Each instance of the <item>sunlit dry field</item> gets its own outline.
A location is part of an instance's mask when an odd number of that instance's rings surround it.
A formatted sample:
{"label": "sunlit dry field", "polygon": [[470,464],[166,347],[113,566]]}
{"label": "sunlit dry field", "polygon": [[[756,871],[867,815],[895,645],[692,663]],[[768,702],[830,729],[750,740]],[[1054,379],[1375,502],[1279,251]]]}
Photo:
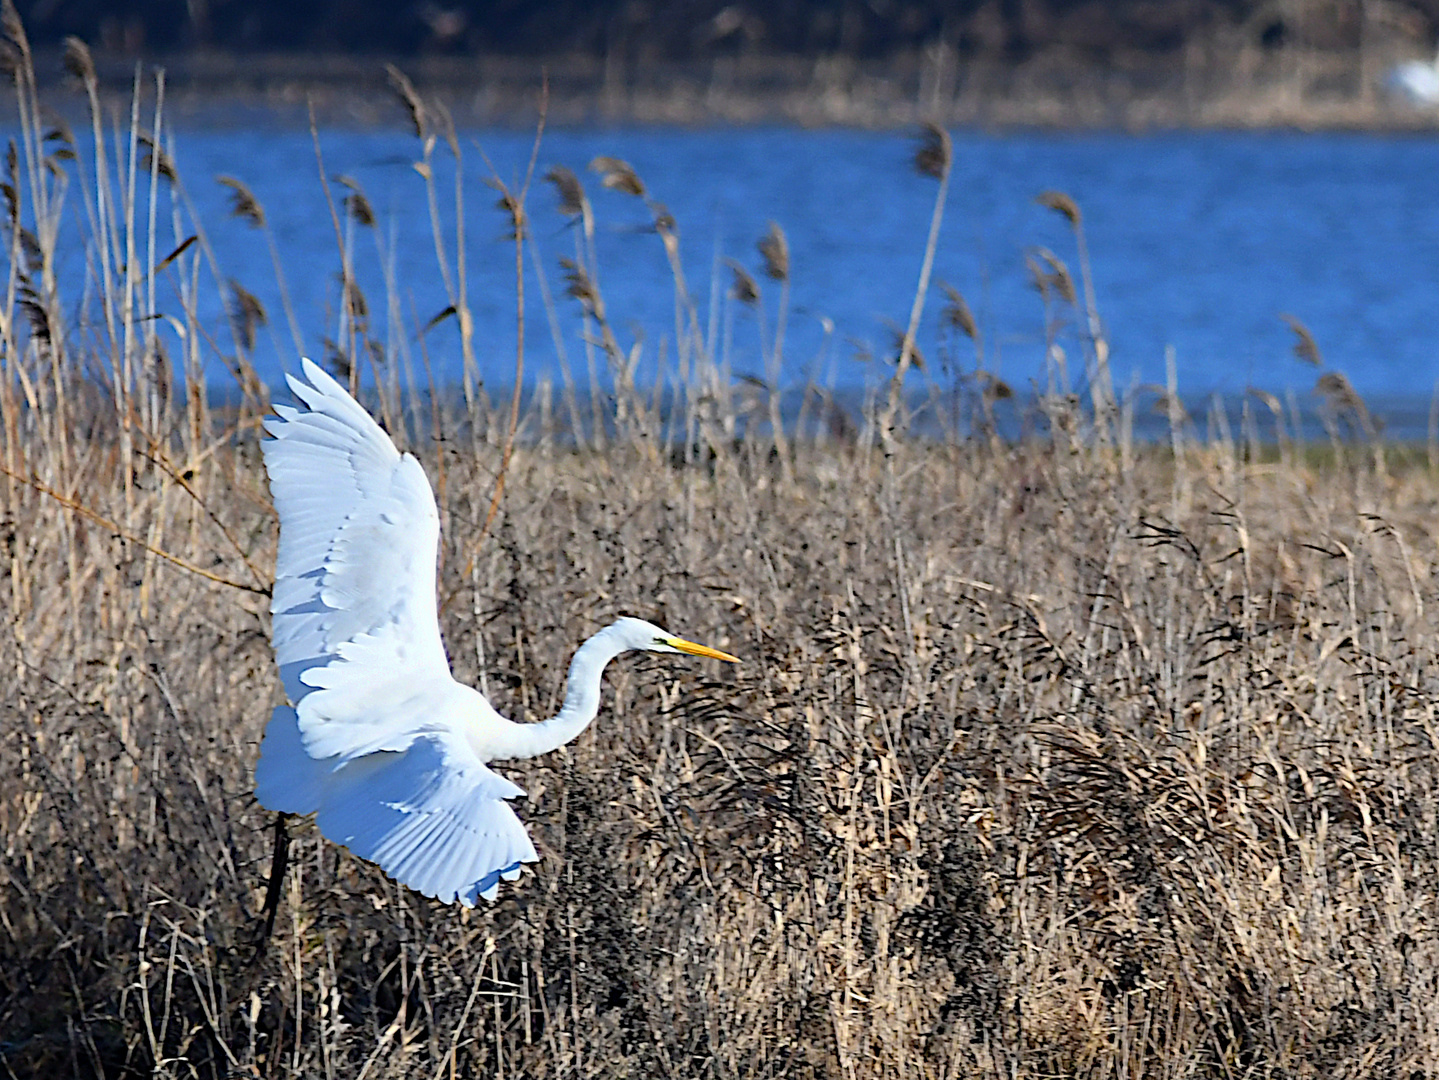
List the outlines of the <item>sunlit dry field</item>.
{"label": "sunlit dry field", "polygon": [[[743,657],[743,665],[629,656],[611,667],[600,719],[565,750],[508,766],[542,859],[492,905],[463,911],[417,896],[291,819],[291,860],[270,938],[262,932],[276,824],[249,793],[262,728],[282,692],[269,653],[268,593],[277,537],[257,442],[268,398],[248,359],[268,314],[204,260],[202,243],[161,241],[132,177],[148,169],[157,203],[177,184],[157,104],[88,159],[65,130],[46,138],[18,20],[5,9],[24,138],[4,163],[9,282],[0,314],[0,587],[6,618],[0,641],[0,1066],[12,1077],[610,1077],[1414,1077],[1439,1073],[1434,627],[1439,606],[1439,453],[1382,444],[1363,404],[1336,371],[1321,377],[1330,440],[1304,444],[1279,403],[1256,398],[1244,425],[1188,417],[1170,386],[1162,446],[1134,441],[1136,399],[1114,394],[1088,274],[1080,209],[1058,192],[1042,198],[1073,225],[1077,274],[1051,252],[1035,263],[1054,371],[1051,389],[1024,400],[980,369],[941,389],[936,368],[909,382],[950,163],[943,132],[926,133],[915,163],[940,189],[929,231],[915,234],[919,283],[912,320],[858,407],[843,410],[812,386],[786,405],[777,385],[784,323],[776,323],[769,385],[730,385],[676,270],[676,309],[687,378],[664,394],[638,383],[602,300],[584,184],[569,173],[549,177],[577,237],[562,317],[583,319],[604,390],[563,379],[519,402],[474,380],[476,341],[456,264],[448,313],[420,333],[463,360],[463,384],[425,394],[404,389],[419,362],[378,339],[340,243],[342,332],[326,358],[427,469],[442,508],[441,621],[455,671],[516,720],[550,715],[574,644],[620,613],[636,614]],[[65,297],[53,269],[62,215],[86,214],[93,292]],[[179,277],[187,355],[167,355],[148,312],[163,277]],[[763,241],[764,285],[737,273],[730,299],[757,305],[787,281],[789,254],[778,229]],[[443,119],[400,79],[422,163],[451,144]],[[958,294],[942,296],[948,340],[978,370],[982,334]],[[232,323],[219,334],[199,325],[194,289],[224,289]],[[336,187],[336,209],[358,230],[374,225],[361,191]],[[600,160],[600,183],[650,198],[623,162]],[[237,183],[234,208],[267,244],[264,209]],[[529,213],[522,192],[505,193],[521,262]],[[653,204],[656,239],[677,260],[675,225]],[[82,91],[94,92],[86,52],[68,55]],[[223,396],[195,375],[229,370],[236,378]]]}
{"label": "sunlit dry field", "polygon": [[[634,611],[743,655],[741,669],[633,658],[613,667],[601,719],[566,751],[509,767],[543,860],[493,906],[462,913],[409,893],[300,823],[273,941],[257,950],[273,823],[248,794],[261,728],[280,692],[268,657],[265,600],[175,567],[23,487],[10,492],[4,762],[3,1059],[17,1075],[448,1075],[601,1075],[1024,1076],[1415,1075],[1436,1066],[1433,623],[1437,483],[1428,471],[1254,466],[1222,446],[1125,466],[1059,445],[902,447],[890,463],[851,447],[799,455],[792,482],[741,450],[706,467],[673,467],[631,454],[518,451],[499,522],[475,551],[497,452],[447,449],[442,622],[456,671],[517,719],[553,711],[570,647],[615,613]],[[243,582],[272,559],[274,527],[253,448],[214,454],[195,478],[218,522],[176,483],[139,483],[134,493],[143,535],[212,572]],[[86,499],[118,504],[123,493],[88,477]],[[87,455],[98,473],[114,460],[98,439]]]}

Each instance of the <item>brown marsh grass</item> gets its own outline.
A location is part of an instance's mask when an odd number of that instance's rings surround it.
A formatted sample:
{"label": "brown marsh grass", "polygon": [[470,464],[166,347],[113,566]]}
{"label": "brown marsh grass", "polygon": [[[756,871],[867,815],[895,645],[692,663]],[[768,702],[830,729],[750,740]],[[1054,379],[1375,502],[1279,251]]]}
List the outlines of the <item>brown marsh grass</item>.
{"label": "brown marsh grass", "polygon": [[[746,657],[735,671],[641,659],[614,666],[601,719],[561,753],[510,767],[543,860],[493,906],[462,912],[413,895],[298,822],[274,938],[259,940],[274,823],[249,794],[260,731],[280,693],[268,649],[267,585],[276,536],[253,429],[266,395],[247,363],[253,308],[221,339],[180,310],[191,352],[168,356],[150,318],[157,276],[227,289],[195,223],[176,210],[173,240],[133,196],[135,171],[172,169],[157,94],[137,95],[131,125],[88,161],[62,133],[47,140],[17,18],[6,9],[25,138],[7,159],[9,278],[0,330],[6,688],[0,714],[0,1065],[8,1076],[1415,1077],[1439,1072],[1434,633],[1439,473],[1373,440],[1308,449],[1282,427],[1276,454],[1224,428],[1200,441],[1171,385],[1163,449],[1132,441],[1132,404],[1103,383],[1088,409],[1066,391],[1062,352],[1040,430],[1018,442],[995,435],[996,379],[983,382],[971,435],[907,437],[908,399],[872,393],[864,416],[768,432],[775,387],[747,414],[676,275],[676,339],[689,375],[668,410],[639,385],[604,306],[580,181],[561,176],[578,228],[568,284],[597,367],[607,365],[614,390],[556,412],[492,399],[467,361],[462,394],[414,394],[342,274],[349,323],[330,361],[371,388],[371,406],[428,467],[443,509],[443,627],[456,671],[518,719],[552,712],[572,645],[618,612],[641,614]],[[51,270],[60,212],[86,214],[98,292],[78,318]],[[474,356],[461,268],[436,237],[451,272],[447,349]],[[415,94],[423,156],[458,145]],[[222,405],[192,373],[228,366],[241,392]],[[504,193],[520,259],[525,256],[524,190]],[[1106,371],[1098,331],[1076,343],[1090,376]],[[679,243],[654,202],[658,240]]]}

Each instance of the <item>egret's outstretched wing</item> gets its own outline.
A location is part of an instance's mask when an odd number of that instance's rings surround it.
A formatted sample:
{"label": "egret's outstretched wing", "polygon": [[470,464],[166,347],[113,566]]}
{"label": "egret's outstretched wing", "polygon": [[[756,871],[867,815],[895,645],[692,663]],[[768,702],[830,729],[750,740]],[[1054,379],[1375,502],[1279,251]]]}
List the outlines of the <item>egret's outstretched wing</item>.
{"label": "egret's outstretched wing", "polygon": [[302,407],[276,406],[263,450],[281,526],[271,626],[277,661],[292,705],[274,709],[256,768],[256,797],[271,810],[316,815],[322,833],[418,891],[446,902],[494,899],[500,879],[517,879],[522,862],[537,860],[533,844],[506,800],[524,793],[487,768],[471,742],[486,722],[504,723],[477,693],[453,681],[439,633],[435,591],[439,518],[427,478],[414,456],[400,454],[388,436],[334,379],[305,359],[304,377],[287,380]]}
{"label": "egret's outstretched wing", "polygon": [[286,692],[295,705],[303,747],[311,757],[348,759],[378,750],[403,750],[453,686],[438,626],[435,590],[439,522],[433,495],[422,467],[412,455],[399,453],[388,436],[333,378],[307,359],[302,362],[305,379],[286,377],[302,408],[279,406],[263,426],[271,437],[262,447],[281,524],[272,606],[272,639]]}
{"label": "egret's outstretched wing", "polygon": [[487,768],[462,738],[444,730],[419,735],[404,751],[377,751],[338,765],[335,758],[318,761],[303,752],[293,709],[277,708],[268,727],[256,776],[256,792],[264,806],[292,813],[315,813],[323,835],[378,865],[398,882],[442,901],[473,905],[479,897],[494,900],[500,880],[517,880],[522,863],[538,860],[531,839],[506,800],[524,795],[520,788]]}

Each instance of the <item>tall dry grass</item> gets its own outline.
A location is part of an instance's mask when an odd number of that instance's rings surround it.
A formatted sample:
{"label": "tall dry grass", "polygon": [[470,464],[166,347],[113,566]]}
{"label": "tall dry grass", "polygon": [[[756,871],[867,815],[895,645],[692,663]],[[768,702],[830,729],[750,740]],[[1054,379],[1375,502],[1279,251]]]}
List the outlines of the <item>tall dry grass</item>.
{"label": "tall dry grass", "polygon": [[[329,361],[365,386],[393,433],[425,461],[443,507],[443,627],[457,673],[518,719],[553,711],[572,644],[622,610],[645,615],[746,657],[735,671],[633,658],[613,667],[602,718],[566,750],[509,767],[543,860],[493,906],[465,912],[419,898],[299,824],[274,939],[258,941],[274,824],[249,795],[260,731],[281,691],[271,665],[266,594],[276,535],[254,432],[266,395],[247,358],[264,319],[225,276],[187,207],[157,83],[115,130],[96,106],[94,152],[42,122],[19,21],[5,8],[24,137],[6,160],[8,279],[0,317],[6,692],[0,706],[0,1067],[13,1076],[1393,1077],[1439,1072],[1434,627],[1439,475],[1374,441],[1358,400],[1333,390],[1331,444],[1309,448],[1275,402],[1277,450],[1259,442],[1257,418],[1201,439],[1172,385],[1162,399],[1171,438],[1162,448],[1132,443],[1133,404],[1106,382],[1099,320],[1081,319],[1090,406],[1070,394],[1058,331],[1049,342],[1055,375],[1024,440],[999,439],[993,415],[1016,400],[983,366],[982,334],[950,289],[948,364],[973,343],[979,365],[955,396],[932,380],[918,399],[874,385],[861,416],[839,413],[814,383],[787,432],[777,385],[733,389],[722,340],[676,275],[676,333],[687,373],[669,392],[639,384],[604,301],[588,203],[577,177],[552,176],[579,226],[566,284],[595,366],[610,370],[610,390],[564,382],[561,411],[541,392],[517,410],[465,364],[462,393],[426,392],[425,361],[383,335],[347,269],[366,249],[357,187],[335,199],[344,319]],[[450,308],[420,343],[473,356],[456,238],[435,235]],[[63,214],[82,220],[93,291],[66,298],[52,269]],[[1036,271],[1047,305],[1092,314],[1055,255]],[[413,94],[421,154],[460,153],[444,116]],[[601,179],[648,201],[667,252],[679,235],[641,179],[609,160]],[[194,297],[201,287],[229,290],[230,326],[203,326]],[[179,336],[156,332],[156,282],[178,297]],[[519,260],[526,258],[526,191],[505,192]],[[904,437],[918,407],[943,418],[947,439]],[[241,392],[220,403],[194,375],[229,368]],[[87,89],[86,54],[77,45],[70,60]],[[912,325],[894,359],[914,361]]]}

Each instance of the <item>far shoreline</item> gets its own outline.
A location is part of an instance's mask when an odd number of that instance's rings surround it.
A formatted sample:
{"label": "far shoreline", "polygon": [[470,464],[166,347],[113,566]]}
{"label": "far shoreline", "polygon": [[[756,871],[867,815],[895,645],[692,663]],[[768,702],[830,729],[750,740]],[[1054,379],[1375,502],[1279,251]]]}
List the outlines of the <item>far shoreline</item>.
{"label": "far shoreline", "polygon": [[[1415,134],[1439,131],[1439,108],[1423,109],[1394,100],[1379,88],[1384,68],[1342,55],[1259,55],[1244,63],[1217,64],[1209,57],[1177,64],[1146,56],[1101,68],[1069,56],[1044,56],[1016,66],[964,61],[951,51],[926,50],[880,62],[841,58],[729,57],[705,62],[630,64],[593,57],[388,57],[349,55],[191,53],[143,58],[95,53],[102,94],[114,110],[129,111],[138,66],[143,97],[153,105],[157,72],[164,71],[166,114],[170,123],[223,127],[259,124],[306,127],[312,109],[322,127],[404,128],[409,118],[388,84],[387,65],[392,63],[409,77],[426,100],[441,102],[460,127],[533,128],[539,119],[542,80],[548,76],[547,123],[565,128],[605,126],[786,126],[895,130],[930,121],[955,129],[1154,132],[1279,130]],[[36,73],[46,104],[64,114],[85,105],[54,49],[36,51]]]}

